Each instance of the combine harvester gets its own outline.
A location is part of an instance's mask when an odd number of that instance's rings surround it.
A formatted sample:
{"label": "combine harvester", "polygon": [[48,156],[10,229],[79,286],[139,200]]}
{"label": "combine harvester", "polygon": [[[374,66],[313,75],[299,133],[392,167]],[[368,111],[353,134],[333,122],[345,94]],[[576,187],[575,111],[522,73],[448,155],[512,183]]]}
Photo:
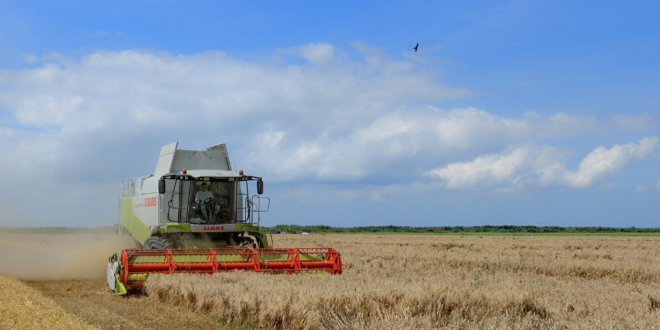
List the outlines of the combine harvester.
{"label": "combine harvester", "polygon": [[[270,198],[262,196],[264,184],[261,177],[244,175],[242,170],[236,172],[232,170],[225,144],[213,146],[203,151],[177,150],[178,143],[172,143],[162,148],[154,175],[122,180],[122,195],[120,199],[120,230],[129,233],[142,245],[144,249],[127,249],[110,257],[107,272],[108,285],[117,294],[124,294],[133,289],[140,289],[148,276],[155,274],[210,274],[229,271],[250,271],[294,274],[304,272],[321,272],[341,275],[342,267],[340,254],[332,248],[272,248],[260,228],[261,214],[269,210]],[[249,186],[256,186],[257,195],[250,195]]]}

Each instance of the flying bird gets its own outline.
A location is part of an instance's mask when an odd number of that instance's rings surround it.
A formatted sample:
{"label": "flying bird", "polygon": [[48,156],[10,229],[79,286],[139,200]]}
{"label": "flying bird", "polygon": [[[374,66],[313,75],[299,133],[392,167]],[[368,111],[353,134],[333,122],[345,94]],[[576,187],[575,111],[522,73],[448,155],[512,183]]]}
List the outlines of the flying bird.
{"label": "flying bird", "polygon": [[419,44],[418,42],[414,48],[414,51],[417,52]]}

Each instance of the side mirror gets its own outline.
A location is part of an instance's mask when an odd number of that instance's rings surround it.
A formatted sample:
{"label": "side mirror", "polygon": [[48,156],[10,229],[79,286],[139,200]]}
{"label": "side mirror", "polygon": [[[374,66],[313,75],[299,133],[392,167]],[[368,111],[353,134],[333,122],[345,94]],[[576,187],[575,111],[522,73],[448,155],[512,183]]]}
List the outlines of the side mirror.
{"label": "side mirror", "polygon": [[165,187],[165,181],[164,179],[160,179],[158,183],[158,188],[159,194],[164,194],[166,190]]}
{"label": "side mirror", "polygon": [[259,195],[263,194],[264,186],[262,179],[259,179],[257,182],[257,192]]}

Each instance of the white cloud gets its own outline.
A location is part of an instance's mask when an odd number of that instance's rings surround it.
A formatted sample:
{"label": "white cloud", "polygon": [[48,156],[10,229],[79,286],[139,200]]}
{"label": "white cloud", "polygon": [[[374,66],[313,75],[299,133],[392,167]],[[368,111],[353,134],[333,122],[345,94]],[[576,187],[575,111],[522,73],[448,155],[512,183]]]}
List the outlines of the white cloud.
{"label": "white cloud", "polygon": [[262,134],[258,134],[254,139],[256,144],[261,146],[264,148],[270,148],[268,149],[276,148],[285,136],[285,132],[281,131],[275,132],[271,131]]}
{"label": "white cloud", "polygon": [[[248,173],[263,176],[269,181],[318,183],[365,182],[371,187],[364,198],[385,199],[390,193],[386,187],[424,182],[424,173],[434,172],[457,188],[478,186],[482,181],[493,187],[518,187],[539,181],[539,171],[550,168],[556,172],[548,184],[566,185],[569,180],[591,182],[610,172],[588,164],[573,172],[564,169],[566,155],[551,146],[538,147],[536,142],[548,139],[566,139],[590,133],[616,129],[646,129],[636,117],[598,118],[590,115],[525,113],[521,116],[503,116],[472,107],[444,110],[436,106],[444,101],[474,95],[469,89],[441,85],[438,70],[412,59],[392,60],[372,46],[356,43],[358,58],[351,59],[346,52],[328,44],[310,44],[274,52],[279,61],[247,61],[218,51],[187,55],[135,50],[116,52],[102,51],[91,53],[76,61],[54,52],[38,59],[47,63],[35,68],[0,72],[0,180],[11,187],[0,195],[10,205],[19,205],[18,197],[30,193],[30,187],[39,186],[45,195],[58,197],[61,203],[97,203],[92,196],[80,196],[66,186],[92,187],[116,181],[124,177],[152,173],[161,146],[178,140],[182,148],[199,149],[222,142],[227,143],[232,161]],[[629,161],[614,161],[613,170],[635,160],[640,151],[630,151]],[[112,196],[116,187],[112,185],[101,193]],[[58,209],[53,202],[45,202],[43,209]],[[88,218],[80,214],[78,224]],[[437,171],[447,164],[446,171]],[[467,159],[475,162],[459,163]]]}
{"label": "white cloud", "polygon": [[[517,148],[509,152],[477,157],[474,161],[447,164],[447,166],[429,171],[428,175],[438,178],[446,182],[446,189],[469,189],[477,187],[520,187],[531,183],[543,186],[555,185],[582,188],[590,186],[607,176],[621,170],[630,165],[646,158],[655,148],[658,141],[658,137],[647,137],[636,143],[630,143],[623,145],[615,145],[610,150],[601,146],[595,149],[584,158],[576,171],[566,170],[566,162],[557,149],[547,146],[529,146]],[[608,190],[614,186],[606,183],[603,189]]]}
{"label": "white cloud", "polygon": [[271,58],[277,62],[285,61],[289,57],[303,59],[313,65],[318,65],[329,64],[338,59],[336,56],[343,58],[345,57],[345,52],[337,52],[336,48],[333,45],[325,43],[311,43],[285,49],[276,50],[273,57]]}
{"label": "white cloud", "polygon": [[[345,134],[338,134],[329,128],[298,143],[280,143],[275,147],[258,147],[259,143],[254,143],[256,151],[250,162],[255,164],[264,157],[275,161],[269,163],[268,172],[283,180],[310,178],[317,180],[356,180],[375,176],[386,177],[395,171],[400,178],[426,172],[441,163],[453,162],[458,158],[492,154],[513,145],[549,138],[565,138],[596,130],[603,125],[596,118],[564,114],[544,115],[528,112],[521,118],[512,118],[495,115],[476,108],[455,109],[450,111],[444,111],[434,107],[401,107],[397,110],[377,117],[370,122],[356,123],[352,131]],[[538,157],[549,157],[551,148],[546,148]],[[482,162],[495,161],[485,156]],[[400,168],[407,168],[409,172],[401,172]],[[556,151],[552,157],[558,158]]]}
{"label": "white cloud", "polygon": [[[12,187],[0,196],[11,205],[22,205],[16,196],[26,195],[36,186],[51,195],[74,196],[68,187],[77,184],[91,184],[118,180],[123,177],[147,174],[153,171],[160,146],[178,140],[182,148],[199,149],[222,142],[227,143],[233,161],[251,173],[266,176],[270,181],[298,179],[342,180],[363,177],[366,169],[359,164],[351,165],[365,149],[351,149],[351,140],[342,138],[415,100],[430,103],[467,96],[471,93],[463,88],[448,87],[437,83],[437,76],[416,69],[406,62],[397,62],[377,54],[371,54],[367,61],[339,56],[333,45],[312,44],[298,47],[293,54],[306,59],[307,63],[248,62],[217,51],[183,56],[147,51],[95,52],[76,60],[54,53],[41,56],[48,63],[35,68],[0,72],[0,151],[4,155],[0,167],[0,179]],[[74,203],[88,203],[94,198],[86,196]],[[46,199],[43,209],[58,209]],[[74,217],[80,222],[88,217],[81,214]]]}
{"label": "white cloud", "polygon": [[[143,146],[141,141],[158,140],[158,145],[177,140],[206,141],[196,143],[194,147],[202,147],[219,142],[229,142],[230,150],[238,150],[232,141],[249,142],[253,145],[265,144],[265,148],[281,147],[290,152],[284,162],[306,165],[326,160],[319,158],[326,147],[325,143],[379,117],[383,111],[390,111],[407,103],[412,98],[433,102],[467,95],[467,90],[441,86],[432,82],[434,78],[408,70],[386,77],[379,76],[378,70],[359,70],[363,64],[352,62],[328,69],[305,65],[298,66],[263,63],[248,63],[228,56],[220,51],[184,56],[173,56],[166,53],[124,51],[120,52],[99,52],[87,55],[77,63],[52,55],[60,63],[49,63],[40,68],[0,72],[0,107],[7,109],[12,118],[3,121],[14,120],[28,129],[5,129],[7,135],[15,136],[16,140],[5,140],[4,149],[11,155],[23,152],[17,145],[41,148],[45,144],[56,155],[45,161],[36,152],[27,162],[34,165],[71,169],[69,153],[80,155],[91,149],[100,150],[111,144],[134,148]],[[311,60],[332,60],[333,47],[329,45],[301,45],[301,52]],[[322,163],[309,168],[319,174],[329,172]],[[30,132],[31,128],[55,130],[52,134]],[[381,59],[381,71],[393,61]],[[98,162],[108,163],[99,157]],[[126,167],[118,172],[126,172]]]}
{"label": "white cloud", "polygon": [[616,172],[626,167],[631,164],[644,159],[654,150],[659,139],[656,137],[647,137],[636,143],[630,143],[623,145],[616,145],[609,149],[601,146],[595,149],[581,161],[577,171],[566,170],[563,165],[550,168],[541,175],[541,184],[548,185],[557,184],[575,187],[586,187],[591,185],[595,182],[609,174]]}
{"label": "white cloud", "polygon": [[319,44],[311,44],[305,45],[298,47],[298,51],[301,56],[307,60],[312,63],[323,63],[332,60],[335,50],[334,46],[327,44],[321,43]]}
{"label": "white cloud", "polygon": [[478,157],[472,161],[467,162],[451,163],[444,167],[429,171],[428,175],[439,178],[445,182],[448,189],[497,188],[510,187],[519,188],[531,183],[538,183],[538,175],[544,168],[556,166],[562,161],[562,157],[558,150],[549,146],[540,146],[531,145],[517,148],[508,152],[487,155]]}
{"label": "white cloud", "polygon": [[643,193],[647,191],[649,189],[644,185],[640,185],[642,184],[638,185],[637,184],[636,191],[639,193]]}
{"label": "white cloud", "polygon": [[525,168],[529,166],[528,162],[529,150],[526,148],[519,148],[506,155],[490,155],[477,158],[471,162],[455,163],[450,164],[443,168],[436,169],[429,172],[430,175],[437,177],[447,182],[446,188],[450,189],[461,189],[479,186],[503,185],[506,186],[519,186],[523,184],[523,178],[518,174]]}

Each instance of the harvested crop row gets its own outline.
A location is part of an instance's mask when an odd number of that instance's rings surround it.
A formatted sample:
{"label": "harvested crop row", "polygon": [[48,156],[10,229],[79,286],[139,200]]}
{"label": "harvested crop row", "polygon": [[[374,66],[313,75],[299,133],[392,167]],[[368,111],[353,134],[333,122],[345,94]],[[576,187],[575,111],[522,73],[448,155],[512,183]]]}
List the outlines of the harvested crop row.
{"label": "harvested crop row", "polygon": [[19,281],[0,274],[0,329],[97,329],[85,323],[85,322],[78,317],[68,314],[52,300],[44,296],[36,290],[29,287]]}

